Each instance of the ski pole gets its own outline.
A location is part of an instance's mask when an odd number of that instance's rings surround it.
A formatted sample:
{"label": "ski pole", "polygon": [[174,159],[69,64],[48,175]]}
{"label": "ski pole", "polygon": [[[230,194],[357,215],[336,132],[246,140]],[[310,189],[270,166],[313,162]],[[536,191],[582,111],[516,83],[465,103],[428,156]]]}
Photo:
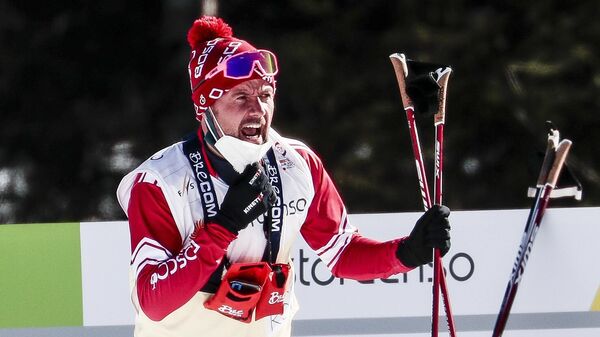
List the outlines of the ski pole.
{"label": "ski pole", "polygon": [[[395,71],[399,87],[403,105],[407,118],[409,130],[422,199],[425,210],[429,209],[432,205],[417,128],[415,117],[415,105],[408,92],[406,79],[409,75],[409,63],[404,54],[395,54],[389,55]],[[436,127],[435,170],[435,204],[441,204],[442,198],[443,146],[443,131],[445,119],[445,102],[446,90],[451,68],[444,66],[439,67],[434,65],[410,61],[415,66],[421,68],[430,68],[434,67],[437,78],[432,78],[438,87],[439,93],[439,99],[437,107],[437,112],[434,117],[434,123]],[[434,249],[434,277],[432,290],[433,294],[432,313],[432,337],[438,337],[439,301],[439,294],[441,289],[444,302],[449,332],[451,337],[456,337],[455,327],[449,300],[447,287],[441,261],[441,255],[439,249]],[[433,76],[430,72],[427,76]],[[427,84],[432,82],[423,82]]]}
{"label": "ski pole", "polygon": [[551,130],[548,136],[548,143],[546,152],[536,185],[536,195],[530,211],[514,265],[505,292],[498,316],[495,324],[492,337],[500,337],[503,333],[505,327],[521,280],[537,233],[541,224],[542,218],[548,205],[551,193],[556,186],[559,176],[568,154],[572,142],[566,139],[559,142],[559,132],[556,130]]}
{"label": "ski pole", "polygon": [[[442,201],[443,161],[445,115],[446,95],[448,82],[452,69],[448,67],[446,69],[438,68],[436,78],[440,88],[438,110],[434,116],[435,134],[435,155],[434,178],[434,203],[438,205],[442,205]],[[452,314],[448,291],[442,263],[441,254],[439,249],[434,249],[434,287],[433,292],[435,297],[439,296],[438,286],[441,290],[445,309],[446,307],[447,322],[451,337],[456,336],[454,321]],[[439,298],[434,300],[434,305],[439,303]],[[436,330],[438,325],[436,321]]]}

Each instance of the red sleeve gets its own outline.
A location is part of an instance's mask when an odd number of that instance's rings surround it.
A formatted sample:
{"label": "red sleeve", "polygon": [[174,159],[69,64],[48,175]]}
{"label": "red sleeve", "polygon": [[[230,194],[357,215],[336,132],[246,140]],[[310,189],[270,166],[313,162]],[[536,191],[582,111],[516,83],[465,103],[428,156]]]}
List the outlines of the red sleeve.
{"label": "red sleeve", "polygon": [[309,208],[307,218],[301,229],[301,234],[310,247],[315,251],[336,277],[341,277],[359,280],[365,280],[377,278],[385,278],[394,274],[406,272],[412,269],[405,266],[397,259],[395,254],[399,240],[380,242],[363,237],[357,232],[356,228],[349,223],[344,204],[331,178],[325,170],[321,161],[316,154],[306,148],[296,149],[307,162],[310,168],[313,181],[315,195]]}
{"label": "red sleeve", "polygon": [[147,182],[138,182],[132,189],[128,209],[128,213],[132,247],[131,264],[136,273],[137,294],[141,309],[151,320],[161,320],[191,299],[206,283],[211,275],[218,267],[230,242],[235,239],[235,235],[218,225],[210,224],[197,228],[189,244],[184,247],[181,236],[160,187],[155,184]]}

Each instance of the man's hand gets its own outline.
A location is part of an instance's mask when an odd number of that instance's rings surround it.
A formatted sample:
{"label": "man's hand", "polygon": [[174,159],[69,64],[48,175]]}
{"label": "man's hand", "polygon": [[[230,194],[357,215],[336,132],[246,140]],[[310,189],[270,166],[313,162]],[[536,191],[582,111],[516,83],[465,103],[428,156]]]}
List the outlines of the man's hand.
{"label": "man's hand", "polygon": [[406,267],[416,267],[433,261],[433,248],[439,248],[443,257],[450,248],[450,226],[448,218],[450,211],[448,207],[444,206],[435,205],[425,212],[416,223],[408,238],[400,243],[396,252],[397,257]]}
{"label": "man's hand", "polygon": [[248,165],[237,181],[230,186],[218,213],[211,221],[224,227],[235,234],[246,227],[253,221],[268,210],[268,205],[275,202],[276,195],[263,169],[257,164]]}

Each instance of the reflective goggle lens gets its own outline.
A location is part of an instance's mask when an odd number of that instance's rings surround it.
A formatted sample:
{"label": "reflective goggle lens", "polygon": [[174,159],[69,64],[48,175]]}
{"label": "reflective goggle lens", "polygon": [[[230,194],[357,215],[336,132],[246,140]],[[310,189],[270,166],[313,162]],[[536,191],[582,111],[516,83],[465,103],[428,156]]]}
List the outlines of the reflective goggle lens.
{"label": "reflective goggle lens", "polygon": [[274,76],[277,72],[277,64],[275,55],[268,51],[260,50],[259,51],[244,53],[234,56],[226,60],[224,72],[226,77],[237,79],[249,77],[252,73],[255,66],[258,66],[261,73],[268,76]]}

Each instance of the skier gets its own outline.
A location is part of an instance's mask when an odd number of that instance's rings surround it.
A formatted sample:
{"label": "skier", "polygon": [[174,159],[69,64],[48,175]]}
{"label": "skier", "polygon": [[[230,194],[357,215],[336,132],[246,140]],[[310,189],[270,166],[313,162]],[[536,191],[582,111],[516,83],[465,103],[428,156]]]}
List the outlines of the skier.
{"label": "skier", "polygon": [[318,156],[302,142],[279,135],[271,126],[274,110],[277,67],[276,56],[270,51],[256,48],[246,41],[235,38],[230,27],[220,18],[204,16],[194,22],[187,35],[192,50],[188,69],[193,100],[199,125],[197,134],[159,151],[122,179],[117,192],[120,205],[128,216],[132,250],[130,264],[131,295],[136,312],[135,335],[139,337],[156,336],[291,336],[291,320],[298,308],[294,294],[294,274],[289,251],[300,234],[335,276],[359,280],[382,278],[405,272],[432,261],[432,247],[440,248],[443,255],[450,249],[449,208],[435,205],[418,220],[409,236],[385,242],[379,242],[361,236],[350,222],[343,202]]}

